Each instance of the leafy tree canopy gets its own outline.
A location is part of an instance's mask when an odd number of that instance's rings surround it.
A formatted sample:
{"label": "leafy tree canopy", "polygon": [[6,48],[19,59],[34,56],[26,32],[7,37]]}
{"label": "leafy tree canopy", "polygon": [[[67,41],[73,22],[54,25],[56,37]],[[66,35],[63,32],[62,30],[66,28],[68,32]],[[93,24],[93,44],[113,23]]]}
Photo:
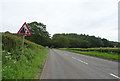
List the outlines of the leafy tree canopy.
{"label": "leafy tree canopy", "polygon": [[28,23],[28,25],[30,29],[30,30],[32,33],[32,35],[30,36],[26,36],[26,40],[27,39],[38,44],[45,46],[50,46],[51,44],[50,45],[51,42],[50,35],[46,30],[46,25],[45,25],[42,23],[34,22],[30,22],[32,23]]}

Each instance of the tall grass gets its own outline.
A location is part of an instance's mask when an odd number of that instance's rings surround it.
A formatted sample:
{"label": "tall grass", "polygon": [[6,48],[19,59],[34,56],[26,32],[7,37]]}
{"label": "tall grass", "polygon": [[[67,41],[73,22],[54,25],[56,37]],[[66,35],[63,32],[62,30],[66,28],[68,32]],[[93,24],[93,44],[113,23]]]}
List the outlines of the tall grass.
{"label": "tall grass", "polygon": [[40,75],[37,74],[40,74],[43,68],[44,63],[47,56],[49,50],[46,48],[44,48],[44,47],[29,41],[25,40],[24,52],[22,52],[22,47],[21,42],[22,44],[22,40],[21,38],[14,35],[8,34],[3,34],[3,40],[2,38],[3,43],[2,45],[3,49],[2,54],[2,64],[3,62],[2,69],[2,78],[5,79],[29,79],[40,78],[35,76],[39,75],[38,76]]}

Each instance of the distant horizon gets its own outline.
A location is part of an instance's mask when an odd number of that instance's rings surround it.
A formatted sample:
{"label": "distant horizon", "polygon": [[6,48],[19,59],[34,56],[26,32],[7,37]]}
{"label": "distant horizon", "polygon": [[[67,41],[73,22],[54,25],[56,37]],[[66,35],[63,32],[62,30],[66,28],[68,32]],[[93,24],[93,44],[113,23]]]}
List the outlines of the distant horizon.
{"label": "distant horizon", "polygon": [[[80,33],[82,34],[78,33],[56,33],[52,35],[48,32],[50,34],[50,38],[51,37],[56,34],[73,34],[82,35],[80,34],[84,35],[84,34]],[[109,40],[109,39],[97,36],[93,35],[85,34],[86,35],[93,36],[97,37],[98,39],[98,37],[102,39],[107,39],[108,41],[112,41],[113,40]],[[9,32],[13,34],[17,34],[17,32],[14,32],[6,31],[4,32],[0,32],[1,33]],[[113,41],[114,42],[120,42],[118,41]]]}

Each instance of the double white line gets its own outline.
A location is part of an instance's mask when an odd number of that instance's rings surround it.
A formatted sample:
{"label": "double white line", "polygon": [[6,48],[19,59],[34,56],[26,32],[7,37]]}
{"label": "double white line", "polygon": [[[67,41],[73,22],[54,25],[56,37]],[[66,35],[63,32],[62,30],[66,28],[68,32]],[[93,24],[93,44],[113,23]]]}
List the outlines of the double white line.
{"label": "double white line", "polygon": [[85,64],[89,64],[88,63],[78,59],[74,57],[72,57],[72,58]]}

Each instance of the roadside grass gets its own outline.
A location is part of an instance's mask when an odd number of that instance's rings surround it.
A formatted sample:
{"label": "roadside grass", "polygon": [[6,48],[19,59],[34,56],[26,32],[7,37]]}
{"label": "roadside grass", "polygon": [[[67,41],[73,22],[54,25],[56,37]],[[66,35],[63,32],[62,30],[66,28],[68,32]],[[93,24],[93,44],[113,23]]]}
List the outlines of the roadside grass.
{"label": "roadside grass", "polygon": [[[30,79],[39,78],[39,73],[41,74],[44,64],[46,58],[48,53],[48,49],[33,49],[27,48],[23,51],[25,51],[23,55],[21,56],[20,60],[16,61],[16,59],[12,58],[14,57],[8,56],[8,52],[4,52],[2,53],[6,56],[4,57],[3,55],[3,59],[5,60],[6,58],[6,60],[7,61],[3,61],[2,72],[3,70],[2,75],[3,79]],[[33,56],[30,54],[34,54]],[[36,77],[37,75],[38,75],[38,77]],[[6,57],[7,56],[9,57]]]}
{"label": "roadside grass", "polygon": [[[22,39],[16,36],[10,35],[3,35],[3,41],[4,39],[5,43],[3,42],[2,60],[2,79],[23,79],[25,81],[24,79],[39,79],[41,73],[46,59],[49,51],[49,49],[42,46],[26,40],[25,41],[24,53],[23,51],[22,53],[21,46],[22,48],[21,43]],[[5,46],[5,45],[9,45],[10,46]],[[14,44],[9,44],[12,43]],[[12,45],[15,44],[14,46]]]}
{"label": "roadside grass", "polygon": [[68,48],[60,48],[58,49],[63,50],[76,53],[88,55],[102,58],[109,59],[117,61],[120,61],[119,54],[109,53],[105,53],[94,51],[82,51],[72,50]]}

